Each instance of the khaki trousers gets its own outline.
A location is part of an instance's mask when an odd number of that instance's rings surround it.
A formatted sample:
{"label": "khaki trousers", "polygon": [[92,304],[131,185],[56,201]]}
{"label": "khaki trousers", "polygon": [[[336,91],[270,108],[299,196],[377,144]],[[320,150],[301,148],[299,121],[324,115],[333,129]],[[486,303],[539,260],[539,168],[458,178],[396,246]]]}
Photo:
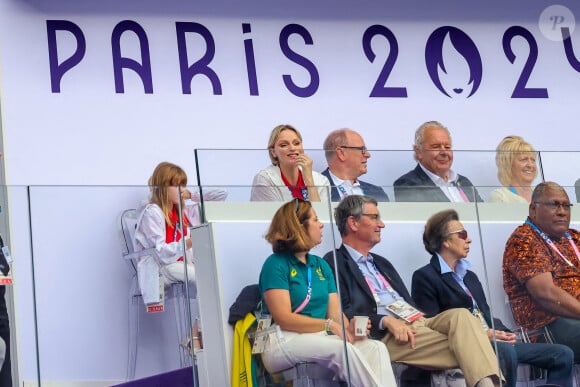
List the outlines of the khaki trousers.
{"label": "khaki trousers", "polygon": [[467,309],[461,308],[446,310],[432,318],[421,318],[409,324],[416,332],[415,339],[416,348],[412,349],[409,343],[399,344],[390,332],[382,339],[388,349],[391,360],[430,369],[436,369],[461,368],[464,374],[468,386],[475,386],[479,380],[485,377],[495,375],[497,383],[500,374],[498,362],[490,342],[479,321]]}

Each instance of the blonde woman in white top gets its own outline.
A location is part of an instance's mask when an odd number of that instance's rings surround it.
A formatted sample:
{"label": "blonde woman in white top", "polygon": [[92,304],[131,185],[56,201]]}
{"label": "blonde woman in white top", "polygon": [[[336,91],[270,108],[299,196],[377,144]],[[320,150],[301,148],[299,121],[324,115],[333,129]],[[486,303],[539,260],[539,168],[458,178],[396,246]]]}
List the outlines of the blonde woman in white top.
{"label": "blonde woman in white top", "polygon": [[318,201],[329,196],[329,190],[330,184],[327,178],[321,174],[312,170],[313,160],[304,152],[301,133],[291,125],[278,125],[272,130],[268,143],[268,151],[272,165],[259,172],[254,178],[252,185],[251,201],[289,201],[294,198],[312,201]]}
{"label": "blonde woman in white top", "polygon": [[532,185],[538,174],[536,159],[537,153],[533,147],[520,136],[511,135],[504,138],[500,143],[496,149],[496,163],[498,170],[498,178],[503,187],[494,190],[490,193],[489,202],[523,203],[530,203],[532,192],[534,187]]}

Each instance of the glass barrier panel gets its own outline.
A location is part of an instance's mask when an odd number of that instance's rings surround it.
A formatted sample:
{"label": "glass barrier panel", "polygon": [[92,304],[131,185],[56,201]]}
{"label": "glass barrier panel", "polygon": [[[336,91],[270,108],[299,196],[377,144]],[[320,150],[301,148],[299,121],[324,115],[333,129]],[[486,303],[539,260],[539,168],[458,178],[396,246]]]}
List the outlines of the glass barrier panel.
{"label": "glass barrier panel", "polygon": [[[442,201],[427,188],[434,185],[414,160],[415,152],[411,151],[381,150],[369,150],[361,157],[360,176],[361,186],[370,185],[384,187],[386,196],[392,201]],[[249,188],[259,173],[271,176],[268,172],[273,168],[267,150],[237,149],[195,149],[198,184],[215,187],[228,186],[231,190],[227,200],[244,201],[249,199],[256,187]],[[500,185],[496,163],[496,158],[507,161],[500,161],[500,165],[510,162],[510,174],[512,160],[522,154],[514,152],[476,151],[454,150],[452,154],[452,170],[462,176],[457,182],[457,186],[478,186],[477,193],[474,197],[486,201],[498,201],[497,196],[502,192],[491,192]],[[304,150],[313,161],[313,171],[323,173],[328,167],[324,150]],[[535,162],[537,175],[529,185],[534,186],[542,180],[542,163],[538,155]],[[511,182],[511,185],[518,186],[522,183]],[[282,185],[282,180],[278,177],[279,182],[274,184]],[[436,157],[448,157],[447,153]],[[397,180],[397,187],[392,187]],[[507,170],[508,166],[501,169]],[[331,185],[336,185],[333,180]]]}
{"label": "glass barrier panel", "polygon": [[[506,242],[515,228],[524,223],[528,213],[528,203],[483,203],[478,206],[479,218],[479,233],[474,235],[472,245],[478,244],[481,248],[483,260],[481,267],[472,269],[479,277],[484,287],[489,305],[493,316],[500,319],[507,327],[515,327],[503,287],[503,277],[502,273],[503,257]],[[470,252],[469,256],[470,261],[474,254]]]}
{"label": "glass barrier panel", "polygon": [[[14,262],[30,262],[31,269],[17,272],[25,277],[22,286],[34,279],[32,313],[25,311],[18,319],[21,323],[17,328],[19,339],[25,342],[37,337],[39,382],[62,385],[74,381],[80,385],[121,385],[126,381],[168,373],[165,377],[176,377],[185,373],[193,380],[192,357],[188,348],[192,335],[192,311],[188,297],[195,297],[195,290],[187,284],[175,286],[185,274],[185,261],[176,261],[173,272],[166,271],[168,261],[160,261],[156,271],[141,271],[141,262],[147,258],[139,251],[154,255],[149,245],[138,246],[131,237],[142,231],[141,238],[154,238],[154,227],[141,230],[141,210],[149,198],[149,187],[32,186],[28,188],[29,206],[29,226],[22,225],[19,230],[31,229],[30,256]],[[146,289],[157,291],[157,297],[164,300],[163,304],[145,300]],[[22,380],[26,382],[34,380],[36,370],[22,367]],[[185,239],[181,238],[175,246],[176,255],[186,250]],[[165,219],[161,218],[163,243],[168,237]],[[31,354],[23,354],[23,364],[30,364]],[[19,213],[11,212],[12,217],[20,219]],[[36,327],[28,326],[31,321],[36,321]],[[160,240],[155,240],[158,248]]]}
{"label": "glass barrier panel", "polygon": [[[203,308],[215,308],[213,314],[216,320],[210,323],[211,327],[218,326],[224,333],[232,334],[231,327],[225,324],[225,317],[230,313],[228,309],[243,287],[256,282],[262,265],[266,257],[271,254],[271,247],[263,238],[267,231],[274,213],[285,203],[280,201],[268,202],[227,201],[221,202],[204,202],[204,210],[208,227],[207,235],[213,242],[211,259],[204,260],[196,269],[201,270],[208,270],[212,275],[201,274],[200,281],[206,281],[206,286],[213,287],[212,296],[222,298],[209,303],[209,307],[204,305],[206,298],[201,298],[202,316],[208,316],[208,312]],[[451,208],[456,209],[469,235],[478,235],[477,203],[404,203],[380,202],[377,207],[386,228],[379,227],[381,236],[373,242],[372,252],[388,259],[402,280],[406,292],[411,292],[413,272],[429,263],[431,255],[425,251],[422,241],[422,235],[427,219],[436,212]],[[311,250],[313,254],[334,259],[332,252],[334,247],[339,247],[342,241],[332,215],[338,202],[325,200],[312,203],[324,226],[322,243]],[[483,255],[481,246],[473,246],[475,265],[483,267],[482,259]],[[225,356],[230,359],[228,343],[233,340],[227,335],[223,343]],[[393,192],[392,186],[383,186],[382,190]],[[468,194],[473,195],[474,191],[467,187]],[[343,255],[337,254],[337,259],[344,259]],[[341,264],[336,264],[341,275]],[[482,282],[485,282],[485,272],[482,276]],[[228,200],[230,187],[225,187],[228,192]],[[232,189],[245,189],[237,186]],[[221,278],[217,282],[214,277]],[[202,265],[210,266],[204,269]],[[201,187],[210,189],[215,187]],[[376,231],[369,234],[376,235]]]}
{"label": "glass barrier panel", "polygon": [[[22,381],[35,385],[40,385],[39,350],[37,337],[38,327],[36,316],[37,312],[35,301],[35,284],[33,280],[32,239],[29,212],[30,205],[28,187],[22,186],[2,186],[4,195],[2,203],[1,222],[1,233],[5,247],[9,248],[9,254],[12,259],[10,263],[10,275],[13,281],[12,285],[1,286],[7,291],[2,296],[6,303],[9,321],[9,335],[2,332],[1,336],[8,346],[9,350],[6,354],[3,366],[9,369],[3,369],[1,376],[2,385],[13,386],[23,385]],[[3,321],[3,330],[7,327]]]}
{"label": "glass barrier panel", "polygon": [[[19,296],[11,318],[14,341],[11,352],[19,373],[14,376],[25,383],[77,382],[110,385],[127,381],[128,339],[136,332],[138,345],[134,378],[150,376],[179,369],[196,362],[200,385],[210,385],[219,377],[227,384],[231,381],[234,329],[228,322],[230,308],[245,285],[257,284],[261,268],[273,249],[264,238],[275,213],[285,202],[252,202],[246,200],[229,200],[233,191],[251,192],[252,186],[219,186],[189,187],[194,202],[207,198],[199,208],[199,217],[189,214],[186,202],[176,216],[185,213],[191,227],[195,286],[184,286],[183,305],[177,316],[169,293],[162,313],[147,313],[142,298],[134,299],[133,277],[137,270],[131,261],[123,258],[119,217],[126,209],[138,209],[150,198],[150,187],[47,187],[6,187],[6,200],[0,220],[1,233],[15,230],[7,240],[13,256],[14,292]],[[430,264],[433,255],[426,251],[423,241],[425,225],[431,216],[443,210],[455,209],[470,241],[467,258],[481,285],[492,315],[509,327],[515,324],[503,289],[502,266],[505,243],[515,228],[525,222],[529,206],[523,203],[378,202],[380,219],[363,219],[376,222],[370,251],[389,260],[408,292],[414,294],[413,273]],[[331,200],[332,189],[322,188],[322,201],[311,203],[323,226],[321,243],[311,249],[312,254],[323,257],[343,243],[332,213],[339,202]],[[204,349],[183,360],[180,355],[192,351],[180,346],[200,334],[193,330],[196,305],[185,301],[197,295]],[[463,187],[467,196],[502,188],[498,185]],[[572,207],[571,225],[574,229],[580,225],[580,219]],[[184,277],[189,278],[186,259],[177,265]],[[139,329],[130,317],[136,303],[139,317]],[[182,237],[178,248],[187,256],[188,244]],[[449,240],[460,242],[463,234],[453,232]],[[180,198],[189,200],[189,195],[182,188]],[[392,186],[382,186],[383,192],[394,192]],[[199,226],[203,213],[206,220]],[[573,187],[563,187],[569,192]]]}
{"label": "glass barrier panel", "polygon": [[[520,346],[521,341],[546,342],[551,340],[550,332],[539,326],[532,304],[522,305],[515,300],[527,295],[527,289],[513,276],[530,266],[523,262],[526,252],[533,252],[532,264],[535,270],[541,270],[542,259],[538,255],[541,249],[533,247],[534,240],[538,243],[543,243],[540,238],[524,242],[522,226],[530,213],[530,206],[526,201],[517,203],[483,203],[478,205],[480,235],[478,240],[474,239],[472,245],[479,242],[482,246],[484,276],[480,275],[476,268],[470,269],[478,273],[489,305],[491,315],[496,318],[494,328],[499,331],[496,339],[499,352],[513,350],[512,344],[501,343],[503,332],[513,330],[516,335],[518,355],[522,358],[533,348]],[[542,353],[543,358],[536,358],[529,363],[538,366],[548,358],[560,356],[562,362],[571,354],[566,354],[567,349],[561,346],[549,346],[534,350]],[[545,373],[538,376],[547,384],[572,385],[572,376],[568,374],[569,380],[562,380],[556,368],[565,366],[555,365]],[[539,377],[520,364],[516,381],[526,382]],[[519,259],[507,259],[514,256],[518,239],[509,240],[516,231],[521,239],[521,243],[525,243],[520,250],[520,254],[525,254]],[[570,227],[577,228],[580,221],[580,217],[572,208]],[[532,238],[534,232],[528,225],[528,232]],[[574,253],[571,247],[568,251],[574,259]],[[538,208],[538,211],[552,211],[545,208]],[[504,355],[499,359],[505,361],[509,357]],[[514,302],[521,307],[512,309]],[[571,187],[562,187],[569,193]],[[508,364],[503,364],[505,369],[509,369]],[[504,375],[510,375],[507,370]],[[567,361],[572,361],[570,356]]]}
{"label": "glass barrier panel", "polygon": [[[201,257],[196,267],[202,313],[202,326],[211,334],[204,354],[207,373],[228,381],[239,376],[240,369],[232,367],[240,355],[234,355],[235,350],[233,325],[237,323],[235,332],[240,334],[241,339],[245,338],[244,320],[248,307],[240,316],[232,312],[241,308],[232,306],[240,294],[247,286],[258,284],[260,273],[267,258],[272,255],[272,246],[264,239],[274,216],[282,206],[286,206],[291,214],[297,211],[305,216],[302,204],[296,201],[284,202],[273,202],[210,201],[203,203],[207,224],[195,229],[193,233],[195,238],[194,253]],[[320,257],[336,246],[334,229],[330,226],[331,216],[329,202],[329,191],[326,189],[321,202],[311,202],[315,213],[324,226],[321,242],[309,252]],[[274,375],[260,374],[261,380],[269,377],[282,378],[278,371],[289,368],[294,368],[294,364],[282,364],[269,361],[268,368]],[[279,221],[284,222],[287,218],[284,211],[279,214]],[[320,278],[327,274],[317,271],[312,276]],[[301,278],[304,273],[288,273]],[[249,311],[254,312],[255,306],[250,303]],[[223,367],[223,359],[227,359],[227,367]],[[311,219],[308,224],[318,227]],[[251,332],[256,326],[246,327]],[[318,351],[323,350],[316,346],[311,346]],[[288,336],[292,333],[281,331]],[[317,372],[321,370],[311,370],[307,372]],[[324,290],[316,288],[317,293]],[[292,376],[285,375],[286,380]],[[335,340],[328,342],[336,344]]]}
{"label": "glass barrier panel", "polygon": [[[252,196],[252,186],[255,176],[262,171],[265,180],[270,180],[267,173],[273,167],[268,155],[268,151],[264,149],[245,149],[241,150],[229,149],[196,149],[195,154],[198,183],[202,187],[213,187],[228,186],[228,200],[237,201],[248,201]],[[324,151],[319,150],[305,150],[313,162],[313,171],[322,171],[325,167]],[[287,191],[287,187],[280,187],[280,191]],[[255,201],[260,196],[255,192]]]}
{"label": "glass barrier panel", "polygon": [[580,201],[580,175],[577,171],[576,165],[577,167],[580,162],[580,152],[556,152],[542,151],[540,154],[541,163],[543,171],[543,176],[545,181],[553,181],[565,187],[568,195],[571,201],[576,202]]}
{"label": "glass barrier panel", "polygon": [[[416,257],[426,257],[420,238],[429,215],[448,208],[457,208],[463,224],[472,241],[469,254],[473,272],[482,284],[482,291],[490,307],[490,313],[509,323],[509,317],[501,284],[501,268],[497,260],[508,236],[516,218],[524,218],[532,188],[538,184],[547,173],[541,169],[551,164],[543,160],[547,156],[533,153],[531,160],[521,160],[529,153],[453,150],[453,170],[461,175],[456,185],[440,189],[428,180],[424,183],[416,177],[421,173],[426,176],[413,159],[414,153],[409,151],[372,150],[364,153],[368,156],[365,173],[360,175],[362,188],[364,182],[382,186],[382,191],[386,193],[391,201],[395,200],[401,203],[379,203],[383,219],[389,219],[390,214],[384,214],[382,210],[393,213],[395,230],[391,231],[387,220],[387,230],[383,230],[382,242],[374,247],[373,251],[390,248],[383,242],[388,241],[390,231],[395,235],[392,245],[393,251],[384,252],[394,264],[407,287],[412,290],[412,276],[414,271],[428,263]],[[321,151],[307,150],[307,154],[314,160],[314,170],[323,171],[326,167],[326,161]],[[198,172],[203,183],[203,176],[216,167],[198,160]],[[340,197],[346,196],[334,187],[331,207],[335,207]],[[402,177],[407,184],[399,184],[393,188],[393,183]],[[572,156],[556,154],[547,158],[555,159]],[[225,179],[213,181],[216,185],[225,184]],[[241,190],[242,181],[236,181],[236,190]],[[575,197],[573,190],[566,188],[570,198]],[[419,251],[409,252],[409,246],[416,246]],[[406,230],[407,227],[416,227],[416,231]],[[484,258],[488,255],[495,258],[489,261]],[[506,170],[511,180],[505,181]],[[286,188],[280,184],[277,188],[282,191]],[[252,210],[248,208],[248,216],[252,217]],[[254,174],[262,168],[254,167]],[[414,240],[409,239],[411,235],[416,236]],[[396,260],[402,255],[401,262]],[[513,205],[508,202],[520,202]]]}

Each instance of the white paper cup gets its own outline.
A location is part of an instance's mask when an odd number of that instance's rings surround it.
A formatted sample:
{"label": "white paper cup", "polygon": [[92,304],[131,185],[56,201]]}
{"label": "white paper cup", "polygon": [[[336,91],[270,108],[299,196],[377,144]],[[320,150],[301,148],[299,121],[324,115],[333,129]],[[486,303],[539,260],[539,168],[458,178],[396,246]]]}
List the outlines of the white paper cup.
{"label": "white paper cup", "polygon": [[355,336],[367,336],[367,328],[369,317],[367,316],[354,316],[355,322]]}

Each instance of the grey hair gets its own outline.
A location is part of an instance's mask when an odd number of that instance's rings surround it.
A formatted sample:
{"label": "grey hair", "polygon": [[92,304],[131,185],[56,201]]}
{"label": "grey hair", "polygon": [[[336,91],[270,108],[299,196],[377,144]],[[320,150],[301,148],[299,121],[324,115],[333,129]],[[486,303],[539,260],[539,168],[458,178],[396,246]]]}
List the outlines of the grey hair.
{"label": "grey hair", "polygon": [[532,194],[531,200],[531,204],[537,201],[543,197],[546,192],[551,190],[554,191],[562,191],[567,194],[563,187],[556,183],[551,181],[547,181],[541,183],[536,186]]}
{"label": "grey hair", "polygon": [[347,132],[349,129],[344,128],[335,130],[328,134],[323,144],[323,148],[325,152],[325,157],[327,161],[332,160],[336,154],[336,148],[338,147],[347,145]]}
{"label": "grey hair", "polygon": [[[449,137],[451,138],[451,135],[448,129],[444,125],[437,121],[427,121],[419,126],[416,130],[415,133],[414,146],[420,149],[422,149],[424,138],[425,129],[433,127],[436,128],[440,128],[446,131]],[[415,161],[418,161],[418,157],[414,154]]]}
{"label": "grey hair", "polygon": [[338,229],[341,236],[344,236],[348,234],[347,219],[352,216],[359,221],[364,211],[364,205],[368,203],[378,205],[377,201],[372,197],[364,195],[350,195],[342,199],[334,211],[335,221]]}

